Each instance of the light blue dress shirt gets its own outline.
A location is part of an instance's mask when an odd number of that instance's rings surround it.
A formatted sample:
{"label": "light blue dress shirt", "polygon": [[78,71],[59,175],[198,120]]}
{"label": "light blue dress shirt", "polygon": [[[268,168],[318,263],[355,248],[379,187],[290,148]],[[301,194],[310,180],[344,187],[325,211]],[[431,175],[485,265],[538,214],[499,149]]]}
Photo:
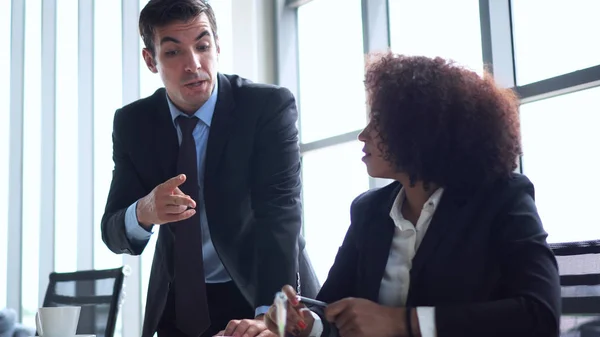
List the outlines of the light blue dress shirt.
{"label": "light blue dress shirt", "polygon": [[[198,178],[200,193],[197,200],[196,209],[199,214],[202,236],[202,245],[205,279],[206,283],[224,283],[232,280],[219,258],[212,242],[210,234],[204,201],[203,186],[203,179],[204,175],[206,150],[210,127],[217,99],[218,91],[218,80],[210,97],[193,115],[200,119],[193,131],[193,135],[197,151],[198,169]],[[137,201],[126,210],[125,221],[126,233],[129,240],[132,244],[144,246],[148,241],[153,233],[146,230],[139,224],[136,213]],[[174,126],[176,128],[179,142],[181,143],[182,135],[181,130],[175,119],[181,115],[189,117],[175,106],[167,96],[167,100]],[[269,306],[263,306],[256,309],[255,314],[256,316],[264,314],[268,311]]]}

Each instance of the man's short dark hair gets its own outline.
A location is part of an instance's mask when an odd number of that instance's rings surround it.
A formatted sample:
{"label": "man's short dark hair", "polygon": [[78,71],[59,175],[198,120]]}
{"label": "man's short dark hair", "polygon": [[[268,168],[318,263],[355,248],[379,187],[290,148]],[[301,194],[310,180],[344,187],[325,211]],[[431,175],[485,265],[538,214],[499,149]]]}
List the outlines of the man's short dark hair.
{"label": "man's short dark hair", "polygon": [[216,18],[213,9],[206,0],[150,0],[142,10],[140,14],[139,23],[139,31],[146,48],[154,55],[155,51],[154,38],[155,28],[162,27],[177,21],[186,22],[192,20],[205,13],[209,21],[214,39],[217,40],[217,27]]}

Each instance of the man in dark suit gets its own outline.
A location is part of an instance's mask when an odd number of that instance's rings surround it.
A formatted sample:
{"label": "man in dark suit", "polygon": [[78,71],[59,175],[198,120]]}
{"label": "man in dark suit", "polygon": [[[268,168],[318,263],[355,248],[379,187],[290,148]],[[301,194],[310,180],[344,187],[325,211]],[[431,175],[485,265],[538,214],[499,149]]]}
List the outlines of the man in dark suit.
{"label": "man in dark suit", "polygon": [[225,334],[270,336],[262,318],[277,291],[285,284],[298,284],[298,256],[302,244],[299,239],[301,225],[300,164],[295,100],[288,90],[274,86],[254,84],[237,76],[224,75],[217,72],[219,49],[215,16],[210,6],[200,0],[151,0],[140,13],[140,32],[144,41],[143,57],[149,70],[160,75],[165,86],[149,97],[132,103],[118,110],[114,116],[113,147],[114,172],[102,225],[102,238],[114,253],[142,254],[155,226],[160,226],[149,284],[143,335],[149,337],[157,331],[160,336],[212,336],[227,327]]}

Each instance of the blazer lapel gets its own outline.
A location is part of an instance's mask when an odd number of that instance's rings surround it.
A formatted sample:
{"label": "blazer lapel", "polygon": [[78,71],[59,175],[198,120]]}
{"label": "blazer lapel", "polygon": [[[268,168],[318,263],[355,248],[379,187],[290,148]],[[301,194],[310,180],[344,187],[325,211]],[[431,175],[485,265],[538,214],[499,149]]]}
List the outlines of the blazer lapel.
{"label": "blazer lapel", "polygon": [[175,130],[167,101],[166,93],[164,89],[159,89],[154,95],[156,109],[155,118],[155,128],[154,141],[156,145],[156,157],[164,174],[164,180],[169,179],[177,174],[176,172],[177,158],[179,147],[176,129]]}
{"label": "blazer lapel", "polygon": [[[429,263],[433,265],[444,262],[439,258],[445,255],[444,249],[452,248],[451,244],[442,244],[452,242],[462,235],[464,228],[468,222],[467,216],[468,214],[466,205],[467,201],[463,196],[454,193],[450,190],[445,190],[437,209],[434,214],[426,234],[413,259],[410,274],[410,283],[415,284],[419,282],[418,278],[425,265]],[[407,301],[407,305],[411,304],[414,294],[409,290],[409,295]]]}
{"label": "blazer lapel", "polygon": [[368,242],[367,253],[364,261],[366,264],[365,288],[367,292],[366,297],[370,300],[376,302],[378,301],[381,282],[386,268],[395,229],[395,225],[389,214],[395,199],[401,188],[400,184],[393,191],[388,199],[374,206],[374,212],[369,212],[366,214],[375,214],[374,218],[367,218],[363,220],[369,222],[367,225],[370,238]]}
{"label": "blazer lapel", "polygon": [[209,133],[207,147],[205,173],[204,181],[207,188],[210,188],[210,183],[214,181],[219,165],[220,160],[223,155],[223,150],[231,133],[231,124],[234,120],[233,114],[235,106],[231,85],[228,79],[223,74],[218,74],[219,87],[218,95]]}

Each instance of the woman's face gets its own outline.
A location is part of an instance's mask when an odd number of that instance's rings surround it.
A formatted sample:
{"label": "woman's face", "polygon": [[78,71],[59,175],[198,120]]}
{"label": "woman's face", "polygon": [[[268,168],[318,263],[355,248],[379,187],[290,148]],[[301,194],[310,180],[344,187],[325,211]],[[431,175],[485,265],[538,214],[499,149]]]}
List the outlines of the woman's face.
{"label": "woman's face", "polygon": [[395,179],[398,174],[394,168],[393,164],[386,160],[385,160],[383,152],[381,150],[385,148],[385,145],[381,144],[381,139],[377,131],[370,122],[360,134],[359,133],[358,139],[364,143],[363,151],[365,154],[362,160],[366,165],[368,174],[373,177],[380,178]]}

